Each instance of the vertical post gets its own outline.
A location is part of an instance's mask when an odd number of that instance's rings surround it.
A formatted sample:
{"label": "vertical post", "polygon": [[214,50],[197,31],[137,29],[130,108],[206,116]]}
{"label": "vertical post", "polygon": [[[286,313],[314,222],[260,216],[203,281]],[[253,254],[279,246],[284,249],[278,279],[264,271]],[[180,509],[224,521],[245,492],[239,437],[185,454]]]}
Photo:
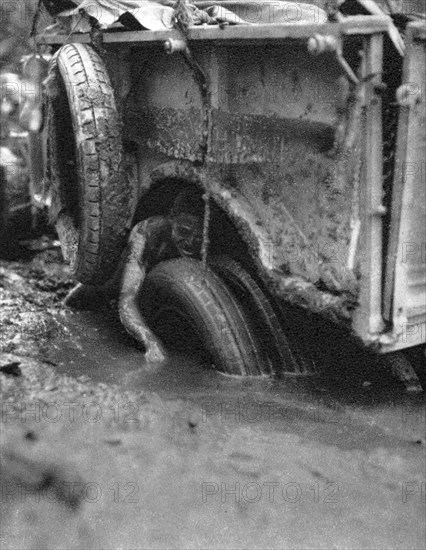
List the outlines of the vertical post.
{"label": "vertical post", "polygon": [[383,58],[383,34],[373,34],[365,39],[363,80],[365,85],[364,132],[364,167],[361,183],[360,203],[362,216],[361,259],[361,274],[360,305],[359,314],[356,321],[358,333],[362,335],[365,340],[375,340],[384,328],[382,312],[383,216],[384,212],[383,201],[382,117],[382,110],[381,99],[378,90],[382,81],[381,77]]}

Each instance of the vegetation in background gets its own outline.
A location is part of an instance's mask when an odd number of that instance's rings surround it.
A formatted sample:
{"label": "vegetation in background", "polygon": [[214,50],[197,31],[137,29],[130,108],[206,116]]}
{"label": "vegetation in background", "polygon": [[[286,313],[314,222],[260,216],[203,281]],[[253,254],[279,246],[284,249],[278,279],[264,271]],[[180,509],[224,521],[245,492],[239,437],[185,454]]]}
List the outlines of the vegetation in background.
{"label": "vegetation in background", "polygon": [[0,7],[0,70],[14,72],[19,70],[19,62],[22,56],[31,52],[32,48],[30,34],[33,18],[37,4],[37,0],[2,0]]}

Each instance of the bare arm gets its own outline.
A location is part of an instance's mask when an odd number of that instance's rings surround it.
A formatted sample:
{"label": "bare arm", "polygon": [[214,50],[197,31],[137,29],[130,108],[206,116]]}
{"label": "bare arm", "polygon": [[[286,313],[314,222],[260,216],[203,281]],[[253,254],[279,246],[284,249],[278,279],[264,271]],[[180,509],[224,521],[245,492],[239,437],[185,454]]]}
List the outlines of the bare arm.
{"label": "bare arm", "polygon": [[120,319],[127,332],[143,345],[146,350],[146,359],[150,362],[162,362],[165,358],[165,354],[158,340],[153,333],[148,327],[140,312],[138,299],[146,274],[146,268],[144,254],[149,236],[149,220],[145,220],[134,227],[129,237],[122,278],[119,302],[119,311]]}

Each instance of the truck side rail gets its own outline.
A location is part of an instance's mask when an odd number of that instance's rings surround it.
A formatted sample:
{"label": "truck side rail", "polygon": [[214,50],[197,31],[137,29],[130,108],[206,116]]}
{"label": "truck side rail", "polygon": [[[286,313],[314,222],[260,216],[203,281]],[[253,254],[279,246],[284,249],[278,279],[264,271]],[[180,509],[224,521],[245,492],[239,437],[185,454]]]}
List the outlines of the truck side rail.
{"label": "truck side rail", "polygon": [[[305,39],[317,34],[337,37],[343,35],[367,35],[387,31],[389,23],[389,18],[385,16],[352,16],[339,23],[310,24],[296,23],[275,24],[229,25],[224,27],[216,26],[196,26],[188,29],[188,41],[210,41],[232,43],[242,42],[247,43],[259,41],[277,42],[289,39]],[[125,43],[161,43],[170,39],[182,39],[182,34],[176,29],[156,31],[116,31],[106,30],[103,34],[103,40],[104,44]],[[90,33],[76,33],[69,35],[61,35],[57,34],[49,35],[38,34],[37,43],[44,44],[58,45],[71,42],[82,43],[91,43]]]}

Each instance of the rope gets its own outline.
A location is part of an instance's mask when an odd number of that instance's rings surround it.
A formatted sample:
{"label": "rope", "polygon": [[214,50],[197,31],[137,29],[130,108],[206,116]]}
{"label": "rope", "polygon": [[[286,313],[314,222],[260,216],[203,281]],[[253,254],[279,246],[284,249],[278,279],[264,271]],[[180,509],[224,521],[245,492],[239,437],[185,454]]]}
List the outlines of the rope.
{"label": "rope", "polygon": [[103,46],[103,32],[97,20],[93,17],[88,14],[84,9],[80,9],[79,12],[82,18],[86,20],[90,26],[90,38],[92,47],[100,54],[106,54],[107,52]]}
{"label": "rope", "polygon": [[69,33],[66,37],[64,43],[64,45],[67,44],[69,39],[74,32],[74,31],[80,23],[83,18],[83,14],[80,14],[80,17],[75,24],[71,29]]}
{"label": "rope", "polygon": [[32,39],[33,43],[33,50],[35,57],[38,53],[39,48],[36,40],[35,37],[37,33],[37,28],[39,23],[41,12],[42,4],[42,0],[38,0],[35,12],[33,17],[31,29],[30,34],[30,39]]}
{"label": "rope", "polygon": [[207,189],[205,193],[203,194],[204,206],[203,234],[202,249],[202,264],[204,269],[208,268],[207,267],[207,258],[209,242],[209,236],[210,214],[210,190]]}
{"label": "rope", "polygon": [[35,34],[36,35],[38,23],[39,23],[41,12],[41,8],[42,0],[38,0],[35,12],[33,17],[31,30],[30,33],[30,38],[34,38]]}
{"label": "rope", "polygon": [[[80,23],[83,17],[83,15],[80,15],[80,17],[70,31],[66,37],[64,41],[63,45],[67,44],[69,39],[74,32],[74,31]],[[46,29],[44,29],[40,36],[41,40],[45,34]]]}
{"label": "rope", "polygon": [[192,18],[191,13],[186,0],[177,0],[174,10],[174,15],[173,13],[174,21],[174,26],[181,31],[184,36],[187,37],[188,29],[192,22]]}
{"label": "rope", "polygon": [[194,22],[193,15],[200,15],[192,10],[185,0],[178,0],[176,4],[174,16],[175,20],[175,27],[180,30],[184,37],[186,42],[186,46],[182,53],[193,74],[193,77],[199,88],[201,96],[204,116],[203,117],[204,128],[201,146],[201,163],[203,172],[204,188],[204,193],[202,197],[204,202],[203,233],[201,255],[203,268],[207,270],[207,261],[209,242],[210,210],[210,203],[211,193],[206,176],[206,168],[211,132],[211,107],[210,94],[206,76],[202,68],[193,57],[187,43],[189,26]]}

